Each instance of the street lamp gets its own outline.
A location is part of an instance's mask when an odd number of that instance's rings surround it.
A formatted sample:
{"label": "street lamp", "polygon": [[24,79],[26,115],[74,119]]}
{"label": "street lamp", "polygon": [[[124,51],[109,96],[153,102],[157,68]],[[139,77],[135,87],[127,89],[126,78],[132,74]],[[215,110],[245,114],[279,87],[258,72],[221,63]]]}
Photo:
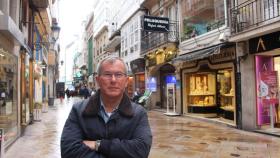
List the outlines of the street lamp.
{"label": "street lamp", "polygon": [[[60,32],[60,27],[59,27],[57,22],[53,22],[53,25],[51,27],[51,32],[50,45],[50,49],[54,49],[52,50],[57,51],[59,52],[59,48],[58,45],[55,45],[57,40],[58,40]],[[50,81],[49,81],[52,88],[53,89],[49,90],[50,94],[49,92],[49,105],[52,106],[54,105],[54,94],[57,94],[55,93],[56,87],[56,80],[55,80],[53,75],[50,75],[50,73],[48,73]],[[56,65],[55,67],[49,67],[51,68],[46,71],[52,71],[55,75],[56,77],[56,67],[55,69]]]}
{"label": "street lamp", "polygon": [[56,42],[59,37],[60,29],[60,28],[57,23],[54,23],[52,27],[51,26],[52,33],[51,31],[51,36],[53,41]]}

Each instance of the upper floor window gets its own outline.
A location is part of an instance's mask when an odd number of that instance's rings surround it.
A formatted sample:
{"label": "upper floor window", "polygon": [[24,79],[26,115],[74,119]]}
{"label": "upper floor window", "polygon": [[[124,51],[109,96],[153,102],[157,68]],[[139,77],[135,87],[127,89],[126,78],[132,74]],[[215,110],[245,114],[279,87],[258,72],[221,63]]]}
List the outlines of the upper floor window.
{"label": "upper floor window", "polygon": [[218,28],[224,25],[225,24],[225,20],[224,15],[225,17],[224,6],[224,0],[181,0],[181,13],[182,17],[181,22],[182,20],[181,27],[183,32],[182,35],[182,40],[189,39],[193,37],[201,35]]}

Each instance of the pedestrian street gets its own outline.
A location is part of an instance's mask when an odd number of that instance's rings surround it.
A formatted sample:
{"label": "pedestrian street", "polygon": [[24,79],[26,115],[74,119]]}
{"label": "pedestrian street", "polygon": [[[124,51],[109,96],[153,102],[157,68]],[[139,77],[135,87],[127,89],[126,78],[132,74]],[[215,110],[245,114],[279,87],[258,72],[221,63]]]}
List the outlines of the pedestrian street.
{"label": "pedestrian street", "polygon": [[[280,154],[280,138],[256,133],[239,130],[222,124],[206,122],[184,116],[174,117],[170,117],[163,114],[162,112],[152,110],[148,112],[148,114],[153,136],[153,145],[149,157],[152,158],[227,158],[235,157],[246,158],[278,158]],[[80,100],[80,98],[71,98],[61,101],[59,99],[55,100],[55,105],[48,108],[48,112],[42,114],[41,121],[34,122],[32,125],[27,126],[26,130],[23,136],[18,139],[5,153],[5,158],[60,158],[60,137],[64,123],[71,109],[72,104]]]}

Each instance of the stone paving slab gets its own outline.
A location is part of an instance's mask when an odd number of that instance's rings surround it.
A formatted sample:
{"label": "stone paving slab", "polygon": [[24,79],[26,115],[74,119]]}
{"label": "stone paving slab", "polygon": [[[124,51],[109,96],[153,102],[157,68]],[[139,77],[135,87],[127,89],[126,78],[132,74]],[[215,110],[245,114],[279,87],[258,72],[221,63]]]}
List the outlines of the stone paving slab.
{"label": "stone paving slab", "polygon": [[[200,121],[187,117],[170,117],[165,115],[161,112],[155,111],[149,111],[148,114],[153,136],[153,143],[149,158],[237,158],[279,158],[280,152],[280,138],[261,134],[244,131],[218,124]],[[23,136],[18,139],[7,151],[4,158],[60,158],[60,137],[62,129],[73,103],[79,100],[79,98],[70,98],[69,100],[65,100],[62,102],[55,100],[55,106],[49,108],[48,112],[42,114],[42,121],[33,124],[28,126]]]}

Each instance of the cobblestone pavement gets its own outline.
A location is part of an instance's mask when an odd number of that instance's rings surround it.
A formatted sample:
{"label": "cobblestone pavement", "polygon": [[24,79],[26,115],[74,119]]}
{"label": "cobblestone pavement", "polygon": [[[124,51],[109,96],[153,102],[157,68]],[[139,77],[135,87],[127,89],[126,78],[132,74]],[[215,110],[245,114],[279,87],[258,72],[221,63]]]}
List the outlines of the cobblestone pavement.
{"label": "cobblestone pavement", "polygon": [[[279,158],[280,152],[280,138],[261,134],[243,131],[217,124],[200,121],[186,117],[169,117],[164,115],[160,112],[154,111],[149,111],[149,118],[153,134],[153,144],[149,158],[232,158],[236,157],[245,158]],[[76,98],[70,98],[70,100],[66,100],[61,104],[59,100],[55,100],[55,107],[50,107],[47,113],[43,113],[41,121],[28,126],[24,135],[17,140],[8,150],[5,154],[5,158],[60,158],[60,137],[63,126],[73,103],[80,99]]]}

